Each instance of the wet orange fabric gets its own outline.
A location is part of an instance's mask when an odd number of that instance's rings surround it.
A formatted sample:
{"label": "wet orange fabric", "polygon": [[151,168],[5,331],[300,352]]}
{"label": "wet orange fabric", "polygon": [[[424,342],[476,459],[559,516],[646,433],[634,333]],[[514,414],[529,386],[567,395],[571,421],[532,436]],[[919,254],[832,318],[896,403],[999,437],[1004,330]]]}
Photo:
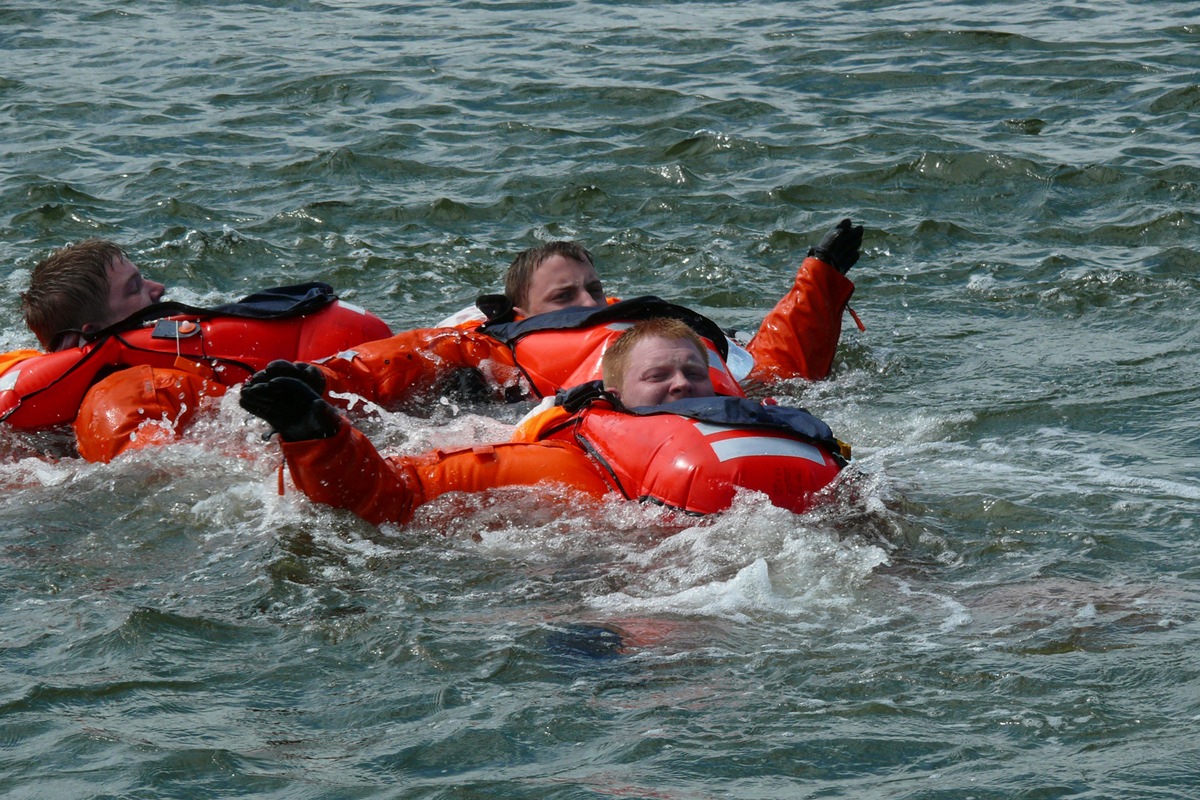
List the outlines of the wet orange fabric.
{"label": "wet orange fabric", "polygon": [[491,337],[461,328],[430,328],[406,331],[388,338],[362,344],[322,360],[318,365],[326,377],[328,391],[353,393],[385,407],[394,407],[425,398],[458,370],[478,370],[499,399],[504,399],[506,388],[519,386],[520,374],[507,347]]}
{"label": "wet orange fabric", "polygon": [[92,462],[108,462],[125,451],[173,441],[181,435],[183,429],[193,418],[204,397],[220,397],[228,388],[190,371],[159,368],[142,365],[121,370],[97,382],[85,396],[75,421],[77,444],[80,456]]}
{"label": "wet orange fabric", "polygon": [[334,438],[283,443],[283,452],[294,482],[311,500],[351,511],[368,522],[404,524],[410,521],[416,508],[450,491],[479,492],[506,486],[530,486],[542,483],[561,485],[598,498],[613,490],[579,447],[561,442],[503,443],[449,451],[435,451],[417,456],[383,458],[364,435],[344,422]]}
{"label": "wet orange fabric", "polygon": [[763,383],[792,378],[821,381],[829,376],[840,336],[842,315],[854,290],[853,283],[829,264],[809,256],[802,262],[790,291],[772,309],[747,347],[756,362],[748,380]]}
{"label": "wet orange fabric", "polygon": [[0,376],[14,365],[33,357],[42,355],[41,351],[29,349],[23,349],[0,354]]}
{"label": "wet orange fabric", "polygon": [[835,479],[841,468],[825,443],[754,426],[705,424],[674,414],[633,415],[600,405],[572,414],[557,406],[533,414],[517,429],[519,440],[450,451],[434,451],[416,456],[383,458],[366,437],[343,420],[335,437],[282,444],[285,459],[295,484],[313,501],[352,511],[371,523],[409,523],[418,507],[448,492],[474,493],[504,487],[552,483],[595,497],[613,492],[635,500],[647,499],[693,513],[717,513],[728,508],[741,488],[766,494],[774,505],[800,513],[809,509],[818,493]]}

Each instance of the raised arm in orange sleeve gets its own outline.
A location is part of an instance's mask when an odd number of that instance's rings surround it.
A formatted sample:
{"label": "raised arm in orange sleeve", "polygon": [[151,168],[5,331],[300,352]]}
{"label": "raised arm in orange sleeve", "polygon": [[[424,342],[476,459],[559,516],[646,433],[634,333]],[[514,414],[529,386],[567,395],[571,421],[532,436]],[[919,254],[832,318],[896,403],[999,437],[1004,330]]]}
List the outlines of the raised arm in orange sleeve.
{"label": "raised arm in orange sleeve", "polygon": [[808,257],[802,262],[791,288],[769,313],[747,348],[756,361],[747,379],[762,383],[792,378],[801,378],[812,381],[825,379],[829,375],[840,336],[842,315],[854,290],[854,284],[831,265],[814,257]]}

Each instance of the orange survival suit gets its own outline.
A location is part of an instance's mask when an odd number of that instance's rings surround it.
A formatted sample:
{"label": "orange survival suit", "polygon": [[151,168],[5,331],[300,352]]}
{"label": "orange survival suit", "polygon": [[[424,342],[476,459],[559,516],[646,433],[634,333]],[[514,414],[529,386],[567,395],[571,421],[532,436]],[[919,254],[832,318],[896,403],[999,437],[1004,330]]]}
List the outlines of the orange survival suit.
{"label": "orange survival suit", "polygon": [[[599,363],[605,349],[624,328],[622,322],[629,306],[617,303],[601,309],[569,309],[520,320],[494,320],[465,323],[459,327],[410,330],[384,340],[348,349],[319,363],[330,392],[351,393],[390,408],[430,395],[454,371],[472,371],[483,379],[485,389],[497,400],[551,397],[557,390],[600,377]],[[747,380],[765,382],[791,378],[818,380],[828,377],[840,335],[842,316],[855,285],[831,265],[810,256],[802,262],[791,288],[769,313],[747,348],[756,363]],[[713,374],[719,394],[722,390],[720,375]],[[723,342],[724,334],[706,337]],[[595,323],[589,323],[588,314],[595,314]],[[742,394],[740,388],[725,393]]]}
{"label": "orange survival suit", "polygon": [[275,359],[316,360],[348,347],[390,336],[392,331],[381,319],[338,299],[329,285],[316,282],[264,290],[232,303],[205,310],[171,302],[156,304],[105,330],[81,347],[19,359],[0,365],[0,422],[20,430],[40,430],[73,421],[79,454],[89,461],[107,462],[124,451],[174,440],[192,419],[204,397],[217,397]]}
{"label": "orange survival suit", "polygon": [[741,397],[691,398],[660,406],[624,410],[597,382],[558,395],[554,407],[520,428],[517,441],[384,459],[365,436],[343,419],[333,437],[281,443],[294,483],[313,501],[349,510],[373,524],[410,522],[417,508],[449,492],[479,492],[499,487],[556,484],[593,498],[616,492],[627,499],[647,500],[692,513],[714,513],[727,509],[740,488],[765,493],[775,505],[800,513],[812,506],[815,494],[832,482],[844,464],[843,447],[824,423],[800,409],[763,404]]}

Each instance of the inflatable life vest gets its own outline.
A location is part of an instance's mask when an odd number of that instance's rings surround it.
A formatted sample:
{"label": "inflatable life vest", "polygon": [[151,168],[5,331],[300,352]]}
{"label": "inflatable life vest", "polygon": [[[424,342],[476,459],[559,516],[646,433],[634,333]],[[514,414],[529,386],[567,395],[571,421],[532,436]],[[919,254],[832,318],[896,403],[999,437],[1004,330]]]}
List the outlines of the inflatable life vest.
{"label": "inflatable life vest", "polygon": [[539,438],[574,441],[584,448],[606,473],[614,488],[627,498],[658,503],[692,513],[707,514],[727,510],[739,488],[765,493],[773,504],[799,514],[812,506],[816,494],[831,483],[846,463],[849,449],[835,438],[827,425],[804,410],[763,404],[740,397],[691,398],[657,406],[623,410],[596,384],[590,384],[562,393],[556,401],[566,415],[539,432]]}
{"label": "inflatable life vest", "polygon": [[711,320],[696,312],[652,296],[646,296],[612,303],[601,308],[569,308],[511,322],[488,322],[477,330],[502,342],[512,350],[515,361],[529,382],[536,397],[552,397],[560,388],[576,386],[601,378],[601,360],[609,345],[636,321],[656,317],[669,317],[682,320],[701,336],[709,350],[709,370],[715,392],[722,395],[744,396],[744,392],[726,364],[729,353],[729,343],[723,331]]}
{"label": "inflatable life vest", "polygon": [[388,337],[392,332],[382,320],[356,306],[339,300],[327,284],[315,283],[267,290],[234,303],[205,310],[174,303],[159,303],[98,334],[96,340],[76,348],[40,355],[17,363],[0,376],[0,421],[17,429],[38,430],[73,421],[88,389],[98,380],[119,369],[143,365],[185,370],[229,386],[239,384],[274,359],[310,361],[367,341]]}

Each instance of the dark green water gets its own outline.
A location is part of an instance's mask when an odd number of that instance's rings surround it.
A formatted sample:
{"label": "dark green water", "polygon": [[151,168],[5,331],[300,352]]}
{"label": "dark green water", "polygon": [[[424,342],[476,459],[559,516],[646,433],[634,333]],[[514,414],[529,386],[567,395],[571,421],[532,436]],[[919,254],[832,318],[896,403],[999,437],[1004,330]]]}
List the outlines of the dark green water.
{"label": "dark green water", "polygon": [[[832,381],[780,387],[783,400],[808,406],[856,447],[853,498],[802,518],[747,500],[728,515],[667,536],[653,509],[614,505],[601,518],[543,497],[514,496],[445,508],[408,530],[378,530],[275,490],[276,458],[229,396],[184,443],[99,466],[33,457],[50,440],[2,434],[0,469],[0,793],[6,797],[551,798],[1194,798],[1200,790],[1200,611],[1197,251],[1200,24],[1188,3],[775,2],[85,3],[0,5],[0,255],[5,263],[0,348],[33,346],[16,310],[31,267],[53,247],[92,235],[116,239],[180,301],[219,302],[274,284],[325,279],[399,329],[433,323],[494,286],[513,253],[541,239],[578,237],[592,247],[611,294],[657,293],[698,307],[725,324],[752,329],[781,292],[807,247],[843,215],[868,226],[853,302],[868,330],[847,328]],[[428,418],[383,414],[370,431],[383,446],[404,451],[500,436],[521,408],[491,412],[443,404]],[[614,658],[595,625],[623,627],[629,649]]]}

